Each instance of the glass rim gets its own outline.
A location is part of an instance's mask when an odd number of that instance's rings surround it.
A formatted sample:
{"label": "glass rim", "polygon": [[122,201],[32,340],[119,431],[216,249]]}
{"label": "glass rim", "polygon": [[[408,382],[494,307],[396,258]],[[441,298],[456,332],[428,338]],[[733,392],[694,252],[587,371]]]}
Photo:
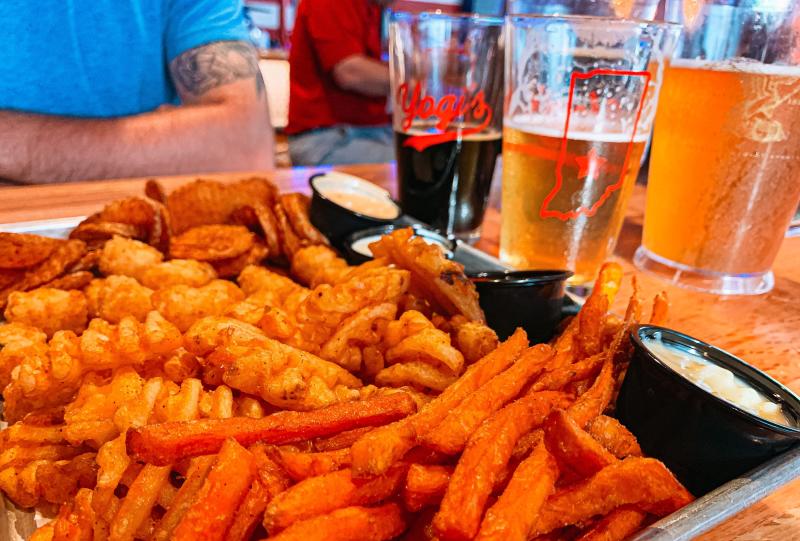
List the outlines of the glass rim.
{"label": "glass rim", "polygon": [[679,23],[671,21],[659,21],[635,18],[617,17],[590,15],[566,14],[510,14],[506,16],[509,23],[513,25],[517,22],[521,22],[527,20],[562,20],[567,22],[572,21],[578,22],[582,21],[587,22],[601,22],[605,24],[649,26],[678,30],[682,29],[683,25]]}
{"label": "glass rim", "polygon": [[397,11],[392,10],[390,18],[390,22],[401,21],[440,20],[474,21],[484,24],[502,26],[505,22],[503,16],[495,16],[482,14],[462,12],[445,12],[441,10],[428,10],[419,12]]}

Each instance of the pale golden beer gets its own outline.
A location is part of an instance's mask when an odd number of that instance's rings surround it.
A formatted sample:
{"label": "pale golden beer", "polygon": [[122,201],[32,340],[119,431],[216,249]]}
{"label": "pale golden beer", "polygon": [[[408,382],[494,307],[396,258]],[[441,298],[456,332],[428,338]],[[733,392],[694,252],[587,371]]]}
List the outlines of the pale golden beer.
{"label": "pale golden beer", "polygon": [[[627,202],[636,178],[648,135],[646,131],[632,140],[632,134],[614,133],[597,133],[587,130],[570,130],[562,150],[563,124],[530,115],[506,120],[503,135],[503,179],[502,194],[501,259],[517,269],[571,269],[575,273],[570,283],[579,284],[592,282],[601,264],[612,254],[624,216]],[[590,128],[593,119],[587,118],[584,125]]]}
{"label": "pale golden beer", "polygon": [[643,245],[650,256],[667,260],[667,264],[729,275],[769,272],[800,197],[800,67],[766,65],[751,61],[717,62],[675,60],[666,72],[658,107],[648,183]]}

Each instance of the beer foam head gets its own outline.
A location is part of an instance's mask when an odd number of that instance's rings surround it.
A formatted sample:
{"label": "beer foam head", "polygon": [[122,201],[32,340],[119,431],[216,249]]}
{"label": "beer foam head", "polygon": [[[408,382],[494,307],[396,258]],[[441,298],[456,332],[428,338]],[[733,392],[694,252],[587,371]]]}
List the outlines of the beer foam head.
{"label": "beer foam head", "polygon": [[800,66],[795,66],[772,64],[765,64],[752,59],[742,58],[733,58],[725,60],[718,61],[695,59],[674,59],[670,62],[672,67],[680,68],[731,72],[753,74],[757,74],[792,77],[800,77]]}
{"label": "beer foam head", "polygon": [[[624,130],[616,123],[611,124],[594,116],[583,117],[574,116],[570,117],[570,125],[567,137],[574,140],[614,143],[626,143],[630,141],[632,136],[631,128]],[[565,117],[551,117],[542,115],[530,114],[528,115],[516,115],[512,118],[504,118],[504,126],[530,134],[558,138],[564,137]],[[647,140],[649,136],[649,131],[639,128],[633,138],[634,142],[642,142]]]}
{"label": "beer foam head", "polygon": [[[501,132],[495,128],[490,128],[485,131],[480,133],[472,133],[461,136],[461,140],[466,141],[478,142],[483,141],[492,141],[501,138]],[[406,130],[399,130],[403,133],[410,136],[421,136],[435,134],[441,132],[428,126],[413,126]],[[472,126],[463,124],[458,125],[454,124],[449,127],[447,131],[451,132],[469,129]]]}

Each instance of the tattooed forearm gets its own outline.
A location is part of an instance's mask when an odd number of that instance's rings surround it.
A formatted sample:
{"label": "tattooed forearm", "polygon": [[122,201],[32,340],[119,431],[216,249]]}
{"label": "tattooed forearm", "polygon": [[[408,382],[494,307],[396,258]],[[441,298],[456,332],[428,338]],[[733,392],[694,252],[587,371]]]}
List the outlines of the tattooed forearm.
{"label": "tattooed forearm", "polygon": [[170,67],[175,84],[181,95],[199,97],[212,89],[238,80],[253,79],[258,97],[261,98],[265,94],[264,84],[258,65],[258,57],[253,46],[241,41],[219,41],[188,50],[173,60]]}

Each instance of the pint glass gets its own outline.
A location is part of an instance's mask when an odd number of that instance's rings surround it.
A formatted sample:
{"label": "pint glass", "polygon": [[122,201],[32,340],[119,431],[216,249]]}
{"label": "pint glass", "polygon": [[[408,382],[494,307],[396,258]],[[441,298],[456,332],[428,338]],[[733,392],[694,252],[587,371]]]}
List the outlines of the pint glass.
{"label": "pint glass", "polygon": [[503,179],[500,259],[518,269],[571,269],[573,286],[592,281],[601,263],[612,254],[654,117],[665,60],[669,55],[678,31],[675,25],[596,17],[510,16],[506,54],[506,103],[503,138]]}
{"label": "pint glass", "polygon": [[501,149],[503,62],[501,39],[503,24],[502,18],[438,13],[411,14],[399,12],[393,14],[389,34],[391,91],[393,98],[393,121],[400,200],[404,212],[430,225],[451,237],[474,241],[479,236],[497,158]]}
{"label": "pint glass", "polygon": [[639,268],[658,273],[677,284],[721,294],[758,294],[772,289],[773,279],[770,269],[800,199],[800,22],[797,2],[747,2],[667,0],[667,16],[684,24],[684,32],[671,64],[667,69],[657,114],[651,159],[642,246],[638,250],[634,261]]}

